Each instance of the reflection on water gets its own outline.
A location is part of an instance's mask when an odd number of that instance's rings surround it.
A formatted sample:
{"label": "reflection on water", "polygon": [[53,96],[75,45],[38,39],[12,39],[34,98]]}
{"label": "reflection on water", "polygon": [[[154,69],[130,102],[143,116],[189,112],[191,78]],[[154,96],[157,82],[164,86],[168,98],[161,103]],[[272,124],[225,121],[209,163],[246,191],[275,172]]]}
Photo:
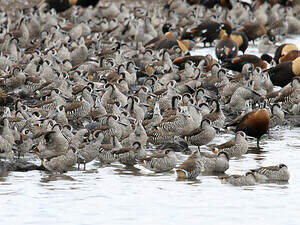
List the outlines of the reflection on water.
{"label": "reflection on water", "polygon": [[[42,171],[0,173],[0,196],[1,201],[0,224],[99,224],[101,217],[101,224],[198,224],[201,217],[201,223],[210,224],[240,224],[240,220],[245,224],[270,224],[298,224],[297,218],[299,210],[295,200],[300,198],[300,157],[298,153],[300,142],[300,128],[290,130],[272,131],[272,138],[264,140],[261,145],[263,149],[250,148],[248,154],[241,157],[230,160],[230,167],[225,174],[216,173],[203,174],[195,180],[178,180],[174,171],[161,173],[152,172],[139,165],[129,168],[116,163],[103,166],[97,161],[87,164],[86,171],[74,169],[65,174],[60,175]],[[289,167],[291,177],[289,182],[263,183],[245,187],[236,187],[229,184],[222,184],[221,177],[233,174],[243,174],[251,169],[263,166],[275,165],[283,162]],[[226,134],[217,137],[214,143],[222,143],[234,136]],[[180,161],[188,156],[179,154]],[[255,139],[250,144],[255,147]],[[281,138],[275,142],[273,138]],[[285,216],[280,216],[283,211]]]}
{"label": "reflection on water", "polygon": [[9,172],[0,172],[0,186],[1,185],[2,185],[1,181],[2,182],[6,181],[6,179],[9,174]]}
{"label": "reflection on water", "polygon": [[41,182],[46,183],[54,181],[62,180],[67,181],[75,181],[75,179],[70,176],[63,174],[51,174],[49,175],[48,175],[44,177],[41,178]]}

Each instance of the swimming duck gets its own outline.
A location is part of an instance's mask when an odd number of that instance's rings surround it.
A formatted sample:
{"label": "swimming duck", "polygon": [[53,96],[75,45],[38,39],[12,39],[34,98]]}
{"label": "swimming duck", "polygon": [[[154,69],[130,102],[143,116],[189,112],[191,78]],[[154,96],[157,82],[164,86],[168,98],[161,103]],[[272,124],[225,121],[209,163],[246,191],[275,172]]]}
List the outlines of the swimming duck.
{"label": "swimming duck", "polygon": [[261,168],[251,170],[251,172],[253,172],[258,182],[273,181],[288,181],[290,177],[289,170],[288,172],[288,167],[284,164],[280,164],[276,166],[260,167]]}
{"label": "swimming duck", "polygon": [[196,179],[196,177],[200,174],[202,170],[201,169],[200,164],[198,161],[201,156],[200,155],[199,151],[194,151],[180,166],[176,167],[177,178],[180,179],[192,179],[190,180]]}
{"label": "swimming duck", "polygon": [[246,186],[255,185],[256,179],[256,177],[254,173],[252,172],[248,172],[244,175],[231,175],[226,177],[222,177],[221,180],[222,183],[227,183],[231,184],[235,186]]}
{"label": "swimming duck", "polygon": [[217,155],[213,154],[203,154],[202,157],[199,158],[198,163],[200,164],[201,172],[208,173],[215,172],[219,172],[224,173],[229,167],[229,158],[227,154],[227,153],[220,151]]}
{"label": "swimming duck", "polygon": [[160,153],[154,154],[146,158],[140,160],[139,163],[139,164],[148,169],[155,172],[166,172],[172,170],[176,165],[178,160],[174,151],[169,149],[164,152],[165,153]]}

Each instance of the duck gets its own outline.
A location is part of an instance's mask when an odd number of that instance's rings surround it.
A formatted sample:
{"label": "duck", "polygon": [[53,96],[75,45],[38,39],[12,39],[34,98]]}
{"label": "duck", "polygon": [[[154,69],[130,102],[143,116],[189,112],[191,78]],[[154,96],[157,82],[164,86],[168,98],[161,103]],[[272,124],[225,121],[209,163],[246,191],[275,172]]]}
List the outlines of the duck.
{"label": "duck", "polygon": [[4,138],[3,138],[1,134],[0,137],[0,141],[1,145],[0,150],[0,159],[4,158],[5,159],[10,159],[14,158],[13,146]]}
{"label": "duck", "polygon": [[104,136],[100,131],[96,131],[93,135],[94,140],[88,144],[83,147],[85,148],[78,149],[77,152],[80,157],[77,158],[78,167],[78,171],[80,167],[80,163],[84,165],[84,171],[86,167],[86,163],[88,163],[92,161],[96,158],[97,158],[99,154],[99,150],[98,149],[102,142],[104,138]]}
{"label": "duck", "polygon": [[198,161],[201,156],[199,151],[197,150],[198,151],[194,151],[186,160],[181,163],[181,165],[176,167],[177,178],[180,179],[186,180],[187,179],[192,180],[196,179],[199,174],[200,176],[201,170],[200,164]]}
{"label": "duck", "polygon": [[202,154],[202,157],[199,158],[198,163],[200,164],[201,172],[204,173],[210,173],[214,172],[223,173],[229,168],[229,158],[227,153],[225,152],[220,151],[217,155],[215,154]]}
{"label": "duck", "polygon": [[262,167],[255,169],[251,170],[252,174],[253,172],[255,176],[257,181],[259,182],[274,181],[288,181],[290,177],[289,170],[288,172],[288,167],[284,164],[278,164],[280,165],[272,166]]}
{"label": "duck", "polygon": [[228,34],[226,30],[221,30],[220,34],[219,36],[220,40],[229,40],[227,39],[234,41],[237,46],[239,51],[243,52],[243,55],[248,47],[248,38],[246,34],[242,31],[232,31],[232,32]]}
{"label": "duck", "polygon": [[248,113],[243,116],[237,120],[232,121],[231,123],[227,124],[227,127],[234,126],[236,127],[235,132],[242,131],[247,135],[256,138],[257,142],[257,148],[259,148],[259,144],[261,136],[267,133],[269,129],[270,120],[270,116],[267,109],[263,108],[264,109],[255,109]]}
{"label": "duck", "polygon": [[86,101],[82,95],[79,95],[74,102],[65,106],[65,110],[66,114],[68,120],[73,120],[86,117],[87,116],[88,116],[91,111],[92,107],[92,105],[87,101]]}
{"label": "duck", "polygon": [[255,55],[249,54],[242,54],[244,55],[240,55],[233,58],[228,62],[223,65],[225,68],[236,71],[241,72],[244,65],[248,63],[250,63],[254,65],[254,67],[259,67],[263,69],[267,69],[268,64],[259,57]]}
{"label": "duck", "polygon": [[298,45],[296,45],[292,43],[286,43],[284,44],[283,44],[277,47],[274,55],[274,59],[277,64],[279,64],[281,58],[288,54],[290,51],[299,50],[297,46]]}
{"label": "duck", "polygon": [[61,174],[68,171],[69,170],[76,164],[77,160],[77,150],[71,147],[70,147],[66,153],[58,152],[57,153],[50,156],[45,157],[41,156],[38,148],[34,146],[33,147],[32,152],[33,152],[42,160],[42,164],[48,171],[53,172],[59,173]]}
{"label": "duck", "polygon": [[265,26],[257,22],[246,22],[240,30],[244,32],[246,34],[249,41],[253,41],[260,37],[261,37],[268,34],[268,30],[265,27]]}
{"label": "duck", "polygon": [[61,153],[65,153],[68,149],[68,143],[67,139],[63,136],[62,131],[61,133],[62,128],[60,124],[54,124],[51,129],[50,131],[42,131],[36,134],[34,138],[35,139],[41,137],[43,137],[43,142],[40,143],[40,150],[41,156],[50,154],[51,155],[55,153],[56,152]]}
{"label": "duck", "polygon": [[290,61],[292,61],[299,57],[300,57],[300,50],[292,50],[290,51],[285,55],[281,57],[280,56],[279,63]]}
{"label": "duck", "polygon": [[231,175],[226,177],[222,177],[221,180],[222,183],[227,183],[231,184],[235,186],[250,186],[255,185],[256,181],[256,177],[254,173],[252,172],[248,172],[244,175]]}
{"label": "duck", "polygon": [[133,143],[138,141],[143,147],[146,146],[147,141],[148,137],[145,129],[143,125],[142,124],[141,120],[137,120],[135,124],[135,127],[133,132],[129,134],[130,135],[121,141],[122,145],[122,146],[126,147],[131,145]]}
{"label": "duck", "polygon": [[298,101],[300,96],[300,79],[299,77],[295,77],[290,83],[281,89],[277,92],[271,92],[275,95],[272,97],[276,98],[274,100],[275,103],[281,103],[284,109],[289,110],[293,105],[297,104]]}
{"label": "duck", "polygon": [[235,138],[234,139],[222,144],[214,146],[217,151],[222,151],[227,153],[229,158],[235,157],[239,157],[242,155],[247,153],[248,147],[248,143],[246,139],[246,135],[243,131],[239,131],[235,134]]}
{"label": "duck", "polygon": [[275,47],[270,41],[268,36],[266,35],[262,37],[259,42],[257,48],[258,46],[259,53],[264,54],[273,53],[275,52],[274,47]]}
{"label": "duck", "polygon": [[115,162],[118,160],[117,155],[114,154],[114,151],[116,151],[122,148],[123,147],[119,141],[117,137],[118,136],[113,135],[111,138],[110,142],[112,143],[108,144],[101,144],[99,148],[98,160],[99,160],[102,165],[107,165]]}
{"label": "duck", "polygon": [[121,164],[123,164],[128,167],[131,167],[138,163],[138,160],[140,160],[146,157],[147,155],[147,154],[144,148],[141,144],[140,142],[135,142],[129,147],[124,147],[118,150],[111,151],[113,152],[111,153],[115,154]]}
{"label": "duck", "polygon": [[187,142],[193,145],[199,146],[198,147],[199,150],[200,146],[205,145],[212,141],[215,137],[216,135],[216,131],[211,125],[211,121],[208,119],[203,119],[199,128],[194,129],[193,131],[188,134],[184,136]]}
{"label": "duck", "polygon": [[208,43],[212,46],[212,42],[218,38],[221,30],[223,29],[228,30],[230,30],[228,33],[231,33],[231,29],[232,28],[225,23],[223,23],[221,24],[215,21],[211,20],[205,20],[200,24],[189,32],[184,33],[181,38],[183,39],[187,39],[191,38],[198,37],[202,38],[202,42],[204,43],[204,47],[206,47],[206,43]]}
{"label": "duck", "polygon": [[150,156],[139,160],[139,164],[146,168],[147,169],[156,172],[167,172],[173,169],[174,169],[177,164],[178,160],[174,151],[170,149],[168,149],[163,152],[165,153],[160,153],[154,154]]}
{"label": "duck", "polygon": [[292,61],[283,62],[272,68],[270,68],[266,71],[269,75],[272,82],[274,86],[278,86],[283,87],[290,83],[294,77],[299,77],[300,75],[300,57],[298,57]]}
{"label": "duck", "polygon": [[218,100],[214,99],[211,101],[211,105],[214,107],[210,113],[203,116],[202,119],[209,119],[211,122],[213,124],[211,125],[220,129],[224,127],[223,126],[225,122],[226,117],[225,116]]}
{"label": "duck", "polygon": [[220,40],[216,45],[215,49],[215,53],[218,59],[222,61],[222,62],[226,62],[233,58],[237,56],[239,50],[237,45],[233,40],[229,39],[223,39],[225,40]]}
{"label": "duck", "polygon": [[231,97],[229,103],[225,104],[225,110],[228,111],[233,112],[231,111],[238,113],[242,111],[245,107],[246,103],[246,101],[250,99],[255,103],[260,102],[263,97],[262,95],[248,87],[246,87],[242,86],[237,88]]}
{"label": "duck", "polygon": [[285,113],[284,113],[280,104],[279,103],[275,103],[271,105],[271,113],[270,124],[270,128],[272,128],[276,126],[280,126],[284,124]]}

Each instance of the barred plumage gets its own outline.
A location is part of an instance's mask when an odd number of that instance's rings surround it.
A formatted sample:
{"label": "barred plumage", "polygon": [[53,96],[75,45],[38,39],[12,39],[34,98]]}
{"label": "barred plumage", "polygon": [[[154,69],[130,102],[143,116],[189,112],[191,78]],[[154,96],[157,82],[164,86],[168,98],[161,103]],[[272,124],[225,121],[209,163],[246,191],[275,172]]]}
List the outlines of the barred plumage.
{"label": "barred plumage", "polygon": [[255,174],[257,181],[265,182],[263,181],[288,181],[290,176],[287,166],[284,164],[280,164],[276,166],[263,167],[256,169],[250,171]]}
{"label": "barred plumage", "polygon": [[153,154],[152,156],[145,158],[140,161],[140,164],[146,168],[152,171],[159,172],[164,172],[172,170],[176,165],[178,160],[177,159],[175,152],[172,150],[167,150],[163,153],[159,154]]}

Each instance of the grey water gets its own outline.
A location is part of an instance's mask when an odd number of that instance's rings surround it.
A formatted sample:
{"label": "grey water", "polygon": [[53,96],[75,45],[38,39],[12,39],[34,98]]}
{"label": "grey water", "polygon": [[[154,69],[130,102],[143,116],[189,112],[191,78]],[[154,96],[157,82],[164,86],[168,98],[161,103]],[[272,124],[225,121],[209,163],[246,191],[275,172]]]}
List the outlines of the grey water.
{"label": "grey water", "polygon": [[[165,173],[153,173],[139,166],[132,170],[127,169],[118,164],[103,168],[100,168],[96,161],[87,165],[86,171],[81,171],[74,170],[62,175],[52,175],[43,171],[19,172],[12,172],[0,175],[0,198],[1,202],[0,219],[0,224],[118,224],[247,224],[299,224],[300,174],[300,128],[292,128],[287,127],[273,130],[270,137],[262,141],[262,151],[258,153],[249,153],[239,159],[230,160],[230,167],[226,174],[244,174],[247,170],[263,166],[275,165],[283,162],[288,166],[291,176],[288,183],[255,184],[255,186],[237,187],[227,184],[222,184],[217,176],[199,176],[196,181],[177,181],[175,172]],[[233,137],[232,133],[217,136],[213,143],[219,143]],[[255,140],[251,140],[251,146],[255,147]],[[185,156],[179,153],[178,157],[184,159]]]}

